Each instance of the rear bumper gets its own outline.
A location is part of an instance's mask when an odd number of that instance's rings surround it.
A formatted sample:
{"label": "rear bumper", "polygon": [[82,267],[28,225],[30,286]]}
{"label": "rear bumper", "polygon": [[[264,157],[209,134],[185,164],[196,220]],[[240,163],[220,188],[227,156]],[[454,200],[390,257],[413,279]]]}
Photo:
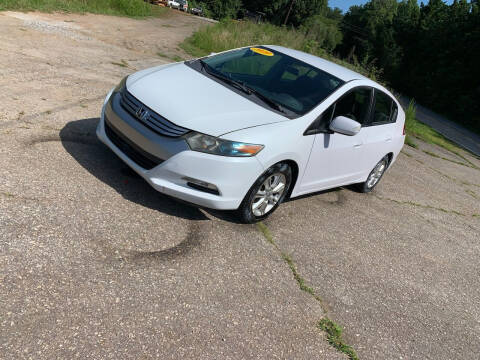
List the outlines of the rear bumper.
{"label": "rear bumper", "polygon": [[[170,138],[158,136],[155,141],[148,139],[144,130],[131,126],[131,119],[123,118],[113,111],[108,97],[102,109],[101,118],[96,131],[98,138],[114,152],[117,156],[142,177],[155,189],[160,192],[185,201],[204,207],[222,210],[232,210],[238,208],[245,195],[258,177],[263,173],[264,169],[256,157],[243,158],[225,157],[202,153],[180,148],[177,143],[173,152]],[[145,148],[145,144],[149,144],[149,147],[155,149],[157,158],[160,154],[168,155],[160,164],[150,169],[143,168],[112,142],[105,132],[105,121],[108,117],[108,125],[113,125],[116,131],[120,131],[122,135],[147,152],[152,153]],[[219,191],[219,195],[212,194],[190,187],[187,183],[186,177],[195,179],[215,185]]]}

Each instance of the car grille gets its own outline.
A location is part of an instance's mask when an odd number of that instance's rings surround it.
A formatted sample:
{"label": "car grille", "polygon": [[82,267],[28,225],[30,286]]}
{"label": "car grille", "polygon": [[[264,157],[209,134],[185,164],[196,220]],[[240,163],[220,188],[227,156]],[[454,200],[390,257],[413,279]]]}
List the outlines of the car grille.
{"label": "car grille", "polygon": [[105,124],[105,132],[107,136],[114,145],[122,151],[125,155],[139,166],[147,170],[149,170],[162,163],[163,161],[148,153],[138,147],[129,141],[109,124],[106,119]]}
{"label": "car grille", "polygon": [[189,132],[190,130],[176,125],[153,111],[138,100],[124,88],[121,93],[121,97],[120,102],[123,108],[127,111],[138,121],[155,132],[161,135],[171,137],[179,137]]}

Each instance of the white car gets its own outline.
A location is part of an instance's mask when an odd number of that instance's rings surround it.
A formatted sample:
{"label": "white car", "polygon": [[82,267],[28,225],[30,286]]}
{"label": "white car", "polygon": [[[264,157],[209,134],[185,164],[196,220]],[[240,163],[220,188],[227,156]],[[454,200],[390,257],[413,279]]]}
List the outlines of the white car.
{"label": "white car", "polygon": [[178,1],[172,0],[168,0],[167,5],[168,6],[172,8],[174,8],[179,9],[180,7],[180,3]]}
{"label": "white car", "polygon": [[[97,130],[98,138],[158,191],[202,207],[237,211],[243,221],[249,223],[259,221],[272,213],[284,199],[355,183],[362,192],[370,192],[397,157],[404,143],[405,114],[397,100],[387,89],[357,73],[313,55],[278,46],[257,46],[237,49],[194,60],[160,66],[137,72],[125,78],[106,96]],[[186,91],[189,95],[188,103],[183,95]]]}

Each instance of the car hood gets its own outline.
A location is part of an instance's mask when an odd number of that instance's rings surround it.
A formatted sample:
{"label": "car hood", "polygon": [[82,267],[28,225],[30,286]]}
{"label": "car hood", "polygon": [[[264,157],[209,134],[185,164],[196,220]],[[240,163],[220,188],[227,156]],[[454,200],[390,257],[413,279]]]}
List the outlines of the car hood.
{"label": "car hood", "polygon": [[219,136],[237,130],[287,120],[289,119],[265,108],[247,99],[228,88],[182,63],[176,63],[146,70],[129,76],[127,80],[127,88],[129,92],[148,107],[175,124],[199,132],[215,136]]}

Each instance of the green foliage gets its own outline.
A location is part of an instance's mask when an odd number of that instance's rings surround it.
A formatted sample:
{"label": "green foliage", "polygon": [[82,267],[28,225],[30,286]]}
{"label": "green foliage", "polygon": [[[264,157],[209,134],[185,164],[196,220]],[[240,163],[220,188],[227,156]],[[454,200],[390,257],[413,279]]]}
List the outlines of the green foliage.
{"label": "green foliage", "polygon": [[134,17],[142,17],[160,15],[165,10],[157,6],[153,6],[141,0],[0,0],[0,10],[17,10],[24,11],[35,10],[47,12],[56,11],[61,11],[79,13],[83,13],[88,12],[93,13]]}
{"label": "green foliage", "polygon": [[[266,14],[266,19],[274,24],[279,25],[283,24],[291,4],[291,0],[265,0],[261,1],[255,0],[243,0],[243,4],[245,8],[251,11],[259,11]],[[306,18],[316,15],[324,15],[328,12],[327,0],[296,0],[291,10],[287,25],[292,25],[296,27],[300,26]]]}
{"label": "green foliage", "polygon": [[354,349],[350,346],[346,344],[342,338],[343,329],[338,325],[334,322],[326,317],[318,323],[318,327],[322,330],[326,332],[328,342],[335,348],[339,351],[346,354],[351,360],[357,360],[359,359]]}
{"label": "green foliage", "polygon": [[204,16],[216,19],[232,18],[236,18],[239,12],[242,7],[242,0],[194,0],[189,2],[189,7],[192,8],[202,8]]}
{"label": "green foliage", "polygon": [[[407,136],[405,143],[410,146],[417,148],[417,144],[413,142],[411,137],[417,138],[427,143],[439,146],[447,150],[461,158],[466,164],[459,162],[455,162],[460,164],[475,168],[478,167],[474,164],[463,155],[463,151],[456,145],[430,127],[420,122],[416,118],[416,109],[414,101],[411,100],[405,112],[406,116],[405,125]],[[450,160],[442,157],[442,159],[452,161]],[[427,152],[425,153],[432,154]]]}
{"label": "green foliage", "polygon": [[342,34],[338,26],[338,22],[334,20],[325,17],[321,15],[316,15],[309,17],[299,29],[305,34],[305,36],[308,40],[312,40],[316,42],[316,46],[324,49],[330,52],[333,51],[342,40]]}
{"label": "green foliage", "polygon": [[480,68],[477,63],[480,56],[480,7],[478,1],[456,0],[450,6],[440,0],[431,0],[425,5],[419,6],[416,0],[371,0],[364,5],[351,7],[342,21],[343,42],[337,49],[341,55],[349,59],[356,55],[359,59],[375,59],[375,65],[384,70],[383,77],[394,88],[412,96],[424,104],[445,114],[472,129],[480,132]]}

